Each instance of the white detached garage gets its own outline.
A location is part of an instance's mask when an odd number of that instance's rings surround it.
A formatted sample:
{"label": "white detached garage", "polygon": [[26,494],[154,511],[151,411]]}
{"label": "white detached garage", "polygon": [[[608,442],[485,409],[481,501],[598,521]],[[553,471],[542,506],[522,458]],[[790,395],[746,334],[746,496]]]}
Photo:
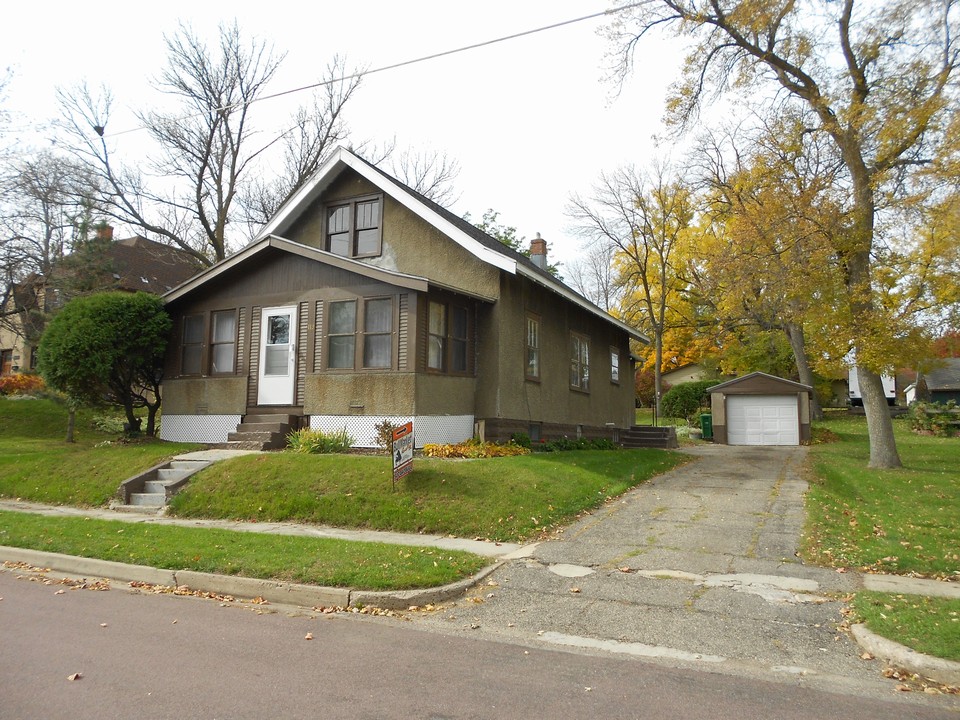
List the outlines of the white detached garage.
{"label": "white detached garage", "polygon": [[756,372],[715,386],[710,389],[714,440],[718,444],[763,446],[796,445],[808,442],[810,438],[810,407],[812,387],[760,372]]}

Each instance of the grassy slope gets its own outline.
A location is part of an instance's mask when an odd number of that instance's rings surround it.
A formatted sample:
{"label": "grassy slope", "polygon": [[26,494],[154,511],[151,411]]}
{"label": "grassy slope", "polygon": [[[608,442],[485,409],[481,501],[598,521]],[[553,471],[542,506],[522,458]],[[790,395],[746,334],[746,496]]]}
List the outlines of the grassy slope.
{"label": "grassy slope", "polygon": [[0,396],[0,496],[54,504],[97,506],[107,504],[123,480],[176,454],[196,449],[196,446],[145,440],[133,443],[116,443],[117,436],[96,431],[93,427],[93,415],[85,410],[78,413],[75,444],[64,443],[68,411],[64,407],[48,400],[36,399],[13,400]]}
{"label": "grassy slope", "polygon": [[[960,579],[960,496],[960,440],[918,436],[909,431],[907,420],[895,420],[896,437],[904,468],[896,470],[867,470],[868,448],[865,419],[839,416],[819,425],[836,436],[836,442],[815,445],[811,452],[816,479],[808,495],[808,526],[804,553],[807,560],[837,567],[855,567],[864,571],[919,575],[944,579]],[[960,662],[960,601],[862,591],[852,600],[857,620],[865,622],[872,631],[924,653]]]}
{"label": "grassy slope", "polygon": [[579,451],[477,460],[416,459],[413,472],[392,490],[390,458],[373,456],[274,454],[233,459],[208,468],[174,499],[170,512],[185,517],[210,517],[265,521],[295,521],[399,531],[449,534],[464,537],[485,537],[503,541],[525,539],[545,529],[568,521],[580,513],[680,463],[683,457],[657,450]]}
{"label": "grassy slope", "polygon": [[895,420],[897,443],[905,467],[895,470],[867,470],[868,450],[865,420],[843,417],[825,422],[822,426],[837,434],[839,442],[816,445],[813,449],[813,469],[820,481],[813,485],[808,496],[810,519],[806,551],[808,559],[827,565],[855,567],[868,572],[910,573],[930,577],[960,579],[960,499],[960,440],[920,436],[911,433],[906,420]]}
{"label": "grassy slope", "polygon": [[247,577],[276,579],[309,584],[377,590],[434,587],[452,582],[472,574],[488,564],[490,560],[468,553],[425,548],[280,535],[265,535],[225,530],[192,528],[69,517],[53,518],[25,513],[0,511],[0,544],[177,570],[184,569]]}

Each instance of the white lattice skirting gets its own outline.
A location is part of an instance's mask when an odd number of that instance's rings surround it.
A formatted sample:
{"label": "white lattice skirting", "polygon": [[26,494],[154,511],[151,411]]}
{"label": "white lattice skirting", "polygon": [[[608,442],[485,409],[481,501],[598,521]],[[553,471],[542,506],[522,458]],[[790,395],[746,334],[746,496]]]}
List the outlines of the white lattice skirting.
{"label": "white lattice skirting", "polygon": [[241,415],[163,415],[159,434],[161,439],[174,442],[217,443],[226,442],[228,433],[235,431],[241,420]]}
{"label": "white lattice skirting", "polygon": [[425,444],[440,444],[461,442],[473,436],[474,430],[474,416],[421,416],[417,417],[389,416],[328,416],[314,415],[310,417],[310,429],[333,432],[345,429],[352,438],[354,447],[376,447],[376,426],[386,420],[395,426],[412,420],[414,424],[414,439],[415,447],[420,448]]}

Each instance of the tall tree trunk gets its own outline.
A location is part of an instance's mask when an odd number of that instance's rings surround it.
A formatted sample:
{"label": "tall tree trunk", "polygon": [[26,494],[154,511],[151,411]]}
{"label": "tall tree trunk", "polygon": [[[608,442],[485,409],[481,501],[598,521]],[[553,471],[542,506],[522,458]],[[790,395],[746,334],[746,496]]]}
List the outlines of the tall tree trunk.
{"label": "tall tree trunk", "polygon": [[662,357],[663,347],[662,332],[654,330],[654,339],[655,360],[654,375],[655,405],[655,419],[659,420],[661,416],[661,400],[662,378],[661,368],[662,366]]}
{"label": "tall tree trunk", "polygon": [[67,431],[66,432],[65,442],[70,443],[75,443],[76,409],[72,404],[68,409]]}
{"label": "tall tree trunk", "polygon": [[[805,346],[805,338],[802,326],[796,323],[788,322],[784,324],[784,329],[787,335],[794,355],[800,383],[814,387],[814,377],[809,362]],[[812,420],[823,420],[823,411],[815,390],[812,394],[810,410]]]}

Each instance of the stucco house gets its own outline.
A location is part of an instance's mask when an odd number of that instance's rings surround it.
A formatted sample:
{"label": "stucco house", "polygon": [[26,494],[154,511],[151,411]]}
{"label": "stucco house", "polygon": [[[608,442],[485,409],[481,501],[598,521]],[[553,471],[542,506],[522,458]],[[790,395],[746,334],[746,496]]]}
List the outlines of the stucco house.
{"label": "stucco house", "polygon": [[285,428],[300,426],[331,431],[346,428],[357,446],[373,446],[377,423],[414,421],[415,444],[461,441],[477,434],[489,440],[508,440],[513,433],[527,433],[534,441],[562,436],[613,437],[632,424],[634,407],[632,340],[647,342],[637,331],[599,309],[546,271],[546,243],[538,238],[532,242],[531,259],[523,256],[341,147],[283,207],[247,247],[163,296],[175,327],[165,368],[161,438],[214,443],[242,437],[242,431],[267,427],[268,420],[284,418]]}

